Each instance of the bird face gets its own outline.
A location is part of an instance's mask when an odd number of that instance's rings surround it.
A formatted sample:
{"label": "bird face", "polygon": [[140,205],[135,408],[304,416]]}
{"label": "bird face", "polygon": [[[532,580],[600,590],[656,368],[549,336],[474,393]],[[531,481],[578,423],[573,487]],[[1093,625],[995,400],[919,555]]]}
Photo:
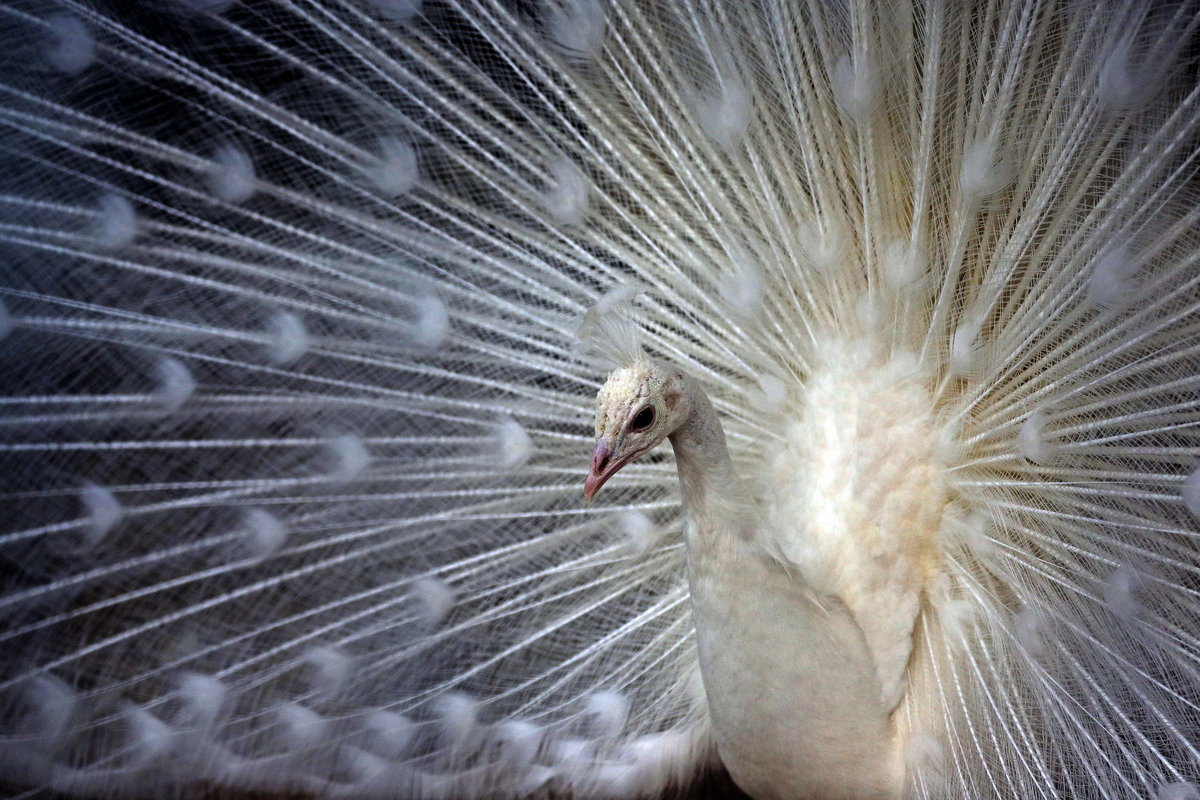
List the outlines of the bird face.
{"label": "bird face", "polygon": [[597,439],[584,489],[584,499],[591,500],[606,481],[628,463],[657,446],[685,420],[688,412],[682,376],[648,361],[613,371],[597,395],[595,426]]}

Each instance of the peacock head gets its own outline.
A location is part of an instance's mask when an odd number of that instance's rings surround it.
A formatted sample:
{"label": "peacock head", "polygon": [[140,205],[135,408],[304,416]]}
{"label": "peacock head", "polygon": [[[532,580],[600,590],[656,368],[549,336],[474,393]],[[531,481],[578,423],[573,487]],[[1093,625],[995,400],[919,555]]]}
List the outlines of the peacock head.
{"label": "peacock head", "polygon": [[585,500],[591,500],[609,478],[630,462],[653,449],[683,424],[691,411],[683,373],[643,357],[630,365],[618,368],[611,373],[597,395],[595,425],[597,439],[583,493]]}

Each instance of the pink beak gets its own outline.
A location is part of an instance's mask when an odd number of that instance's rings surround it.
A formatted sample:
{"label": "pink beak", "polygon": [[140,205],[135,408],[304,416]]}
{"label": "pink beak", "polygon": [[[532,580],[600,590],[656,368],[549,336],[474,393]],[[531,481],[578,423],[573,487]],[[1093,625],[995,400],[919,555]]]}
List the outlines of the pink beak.
{"label": "pink beak", "polygon": [[590,501],[609,478],[618,471],[628,462],[628,458],[612,459],[612,450],[604,443],[598,442],[593,452],[591,467],[584,485],[583,496],[585,500]]}

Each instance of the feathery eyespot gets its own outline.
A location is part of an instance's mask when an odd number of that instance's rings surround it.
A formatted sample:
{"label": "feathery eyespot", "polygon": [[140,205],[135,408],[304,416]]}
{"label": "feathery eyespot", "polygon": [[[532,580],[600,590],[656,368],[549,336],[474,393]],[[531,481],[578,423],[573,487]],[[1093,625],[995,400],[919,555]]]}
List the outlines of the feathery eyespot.
{"label": "feathery eyespot", "polygon": [[1016,641],[1024,655],[1030,659],[1038,659],[1047,654],[1050,621],[1045,610],[1037,606],[1027,605],[1016,614],[1013,619],[1013,630]]}
{"label": "feathery eyespot", "polygon": [[984,320],[976,313],[968,312],[963,315],[958,328],[952,333],[948,363],[950,373],[959,376],[971,376],[979,367],[982,344],[981,339]]}
{"label": "feathery eyespot", "polygon": [[173,413],[183,407],[193,395],[197,385],[190,369],[181,360],[171,357],[162,357],[155,363],[155,370],[158,386],[154,394],[155,401],[165,413]]}
{"label": "feathery eyespot", "polygon": [[277,553],[283,546],[287,538],[287,530],[280,518],[261,508],[251,508],[246,510],[242,522],[243,541],[240,548],[250,560],[261,561]]}
{"label": "feathery eyespot", "polygon": [[45,53],[46,60],[54,69],[68,76],[75,76],[87,69],[94,63],[96,56],[96,42],[92,32],[83,20],[76,16],[68,14],[57,14],[47,19],[46,23],[50,33],[51,43]]}
{"label": "feathery eyespot", "polygon": [[547,212],[557,225],[575,225],[582,221],[587,210],[590,187],[587,177],[580,168],[566,157],[558,157],[549,164],[550,185],[544,201]]}
{"label": "feathery eyespot", "polygon": [[310,682],[313,690],[327,697],[336,697],[345,691],[351,679],[356,666],[354,659],[341,648],[330,646],[313,646],[304,653],[304,660],[311,670]]}
{"label": "feathery eyespot", "polygon": [[1132,252],[1126,246],[1117,246],[1108,250],[1096,259],[1087,280],[1087,293],[1089,301],[1098,306],[1106,307],[1121,306],[1131,301],[1136,288],[1134,279],[1138,269],[1138,264]]}
{"label": "feathery eyespot", "polygon": [[928,267],[928,256],[923,247],[903,240],[896,239],[887,243],[882,262],[884,279],[897,289],[910,287],[924,276]]}
{"label": "feathery eyespot", "polygon": [[1098,98],[1100,107],[1110,112],[1127,112],[1140,103],[1146,102],[1152,95],[1154,88],[1150,80],[1151,74],[1146,67],[1136,63],[1134,51],[1134,37],[1125,31],[1100,54],[1103,60],[1098,79]]}
{"label": "feathery eyespot", "polygon": [[439,723],[439,730],[445,744],[445,749],[451,762],[464,760],[474,753],[482,741],[484,730],[478,721],[479,704],[477,700],[461,692],[450,692],[435,699],[432,704]]}
{"label": "feathery eyespot", "polygon": [[203,732],[212,729],[228,712],[229,688],[217,678],[197,672],[186,672],[178,678],[178,694],[182,702],[178,723]]}
{"label": "feathery eyespot", "polygon": [[853,121],[859,124],[866,124],[872,112],[880,102],[881,82],[879,72],[866,52],[842,55],[836,63],[833,70],[833,88],[838,104]]}
{"label": "feathery eyespot", "polygon": [[80,491],[79,497],[84,513],[85,524],[84,531],[85,539],[88,546],[94,546],[100,543],[124,516],[124,508],[111,490],[87,481]]}
{"label": "feathery eyespot", "polygon": [[631,558],[641,558],[658,545],[664,533],[660,527],[654,524],[653,520],[642,511],[630,509],[619,512],[614,519],[615,526],[625,543]]}
{"label": "feathery eyespot", "polygon": [[1129,564],[1122,564],[1113,570],[1104,581],[1104,599],[1110,611],[1119,619],[1126,622],[1134,620],[1138,615],[1142,605],[1138,595],[1143,586],[1143,576]]}
{"label": "feathery eyespot", "polygon": [[370,751],[387,760],[396,760],[407,753],[417,732],[415,723],[403,715],[390,711],[376,709],[367,715],[364,725],[369,733],[364,744]]}
{"label": "feathery eyespot", "polygon": [[53,676],[46,675],[34,678],[27,684],[25,695],[31,712],[26,718],[27,734],[33,736],[39,748],[45,751],[52,751],[60,745],[76,714],[79,702],[78,693],[61,680]]}
{"label": "feathery eyespot", "polygon": [[119,195],[106,194],[99,200],[99,217],[93,231],[93,237],[98,247],[106,249],[116,249],[130,244],[137,236],[138,222],[136,212],[129,200]]}
{"label": "feathery eyespot", "polygon": [[1156,800],[1200,800],[1200,788],[1195,783],[1189,782],[1174,782],[1169,784],[1165,784],[1158,788],[1156,795]]}
{"label": "feathery eyespot", "polygon": [[397,197],[410,191],[418,184],[419,174],[416,150],[410,142],[394,138],[384,138],[379,141],[377,158],[364,168],[364,173],[374,188],[386,197]]}
{"label": "feathery eyespot", "polygon": [[270,363],[277,366],[285,366],[297,360],[308,351],[310,344],[308,333],[301,318],[296,314],[285,311],[278,311],[271,316],[268,325],[268,343],[267,350]]}
{"label": "feathery eyespot", "polygon": [[488,450],[487,457],[492,458],[498,453],[498,465],[505,469],[514,470],[524,465],[532,456],[534,452],[533,442],[523,425],[510,416],[504,416],[497,426],[495,447]]}
{"label": "feathery eyespot", "polygon": [[[816,795],[1003,798],[1195,796],[1200,720],[1193,700],[1200,625],[1190,611],[1200,576],[1200,457],[1194,399],[1200,392],[1200,213],[1195,209],[1200,96],[1194,84],[1200,0],[1091,4],[1057,0],[705,3],[316,0],[300,3],[171,0],[155,15],[128,3],[0,3],[0,563],[0,784],[18,794],[109,798],[201,793],[359,798],[658,797],[685,790],[724,760],[745,783],[719,704],[748,687],[752,755],[854,785]],[[677,369],[695,392],[684,427],[617,477],[604,504],[584,504],[598,379],[610,368],[633,365]],[[720,477],[711,509],[783,575],[721,593],[717,606],[745,625],[711,627],[701,594],[722,569],[687,577],[705,540],[685,452],[699,430]],[[859,671],[881,686],[901,783],[875,792],[867,773],[807,746],[837,741],[858,711],[877,721],[873,696],[767,736],[770,709],[829,699]],[[795,633],[834,630],[846,613],[869,648],[820,671],[821,647],[797,648],[794,683],[757,669]],[[707,646],[777,619],[787,623],[735,651],[745,659],[731,682],[700,671]],[[782,586],[800,587],[777,615],[732,614]]]}
{"label": "feathery eyespot", "polygon": [[223,145],[213,152],[205,177],[206,185],[210,193],[217,199],[227,203],[238,204],[246,202],[255,194],[257,187],[254,165],[248,153],[244,150],[233,145]]}
{"label": "feathery eyespot", "polygon": [[552,5],[548,11],[547,23],[550,35],[554,43],[568,56],[580,60],[595,58],[603,44],[606,28],[606,17],[605,0],[564,0],[559,4]]}
{"label": "feathery eyespot", "polygon": [[330,478],[335,481],[344,482],[352,481],[368,468],[371,462],[371,455],[361,437],[350,433],[330,437],[325,444],[326,458]]}
{"label": "feathery eyespot", "polygon": [[280,741],[289,753],[294,755],[314,748],[321,744],[330,731],[330,722],[312,710],[294,702],[287,702],[276,707],[275,712]]}
{"label": "feathery eyespot", "polygon": [[763,288],[763,281],[760,269],[747,249],[743,247],[734,247],[727,270],[721,273],[718,286],[720,295],[726,306],[738,319],[751,320],[761,311]]}
{"label": "feathery eyespot", "polygon": [[841,221],[833,217],[801,221],[798,230],[798,243],[802,253],[821,274],[836,274],[846,266],[845,261],[849,244],[849,237]]}
{"label": "feathery eyespot", "polygon": [[449,310],[443,300],[431,291],[425,291],[411,301],[415,308],[415,318],[405,331],[405,341],[420,351],[431,352],[438,350],[446,343],[451,327]]}
{"label": "feathery eyespot", "polygon": [[988,138],[977,141],[968,148],[963,155],[960,171],[959,186],[962,198],[969,205],[975,204],[996,193],[1009,184],[1013,176],[1014,168],[1010,160],[1001,154],[998,143],[993,139]]}
{"label": "feathery eyespot", "polygon": [[629,700],[624,694],[614,691],[599,691],[586,698],[586,712],[590,719],[589,727],[598,740],[614,740],[623,732],[629,713]]}
{"label": "feathery eyespot", "polygon": [[439,578],[428,576],[413,581],[410,590],[410,594],[418,604],[422,626],[427,630],[433,630],[443,622],[453,609],[456,597],[454,590],[449,584]]}
{"label": "feathery eyespot", "polygon": [[1044,466],[1053,462],[1055,449],[1053,444],[1045,430],[1046,424],[1045,415],[1042,409],[1033,409],[1021,425],[1017,439],[1018,450],[1023,457],[1032,463]]}
{"label": "feathery eyespot", "polygon": [[128,731],[131,753],[129,767],[135,771],[148,769],[155,766],[168,755],[172,748],[174,731],[169,725],[142,707],[131,703],[126,708],[123,715]]}

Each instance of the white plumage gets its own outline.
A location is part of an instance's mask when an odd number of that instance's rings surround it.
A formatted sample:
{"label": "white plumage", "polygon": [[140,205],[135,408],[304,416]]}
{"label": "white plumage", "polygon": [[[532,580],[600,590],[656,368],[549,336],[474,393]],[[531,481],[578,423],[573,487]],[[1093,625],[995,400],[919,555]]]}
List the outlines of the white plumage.
{"label": "white plumage", "polygon": [[[141,797],[220,791],[306,792],[326,797],[641,797],[693,782],[720,759],[755,797],[1191,798],[1200,779],[1200,538],[1200,192],[1200,7],[1194,2],[604,2],[600,0],[317,0],[143,4],[17,0],[0,10],[0,785],[11,793]],[[625,467],[594,503],[582,502],[598,387],[609,368],[634,362],[682,372],[724,449],[646,455]],[[637,412],[638,382],[609,381],[599,403]],[[609,466],[618,441],[601,430],[592,468]]]}

